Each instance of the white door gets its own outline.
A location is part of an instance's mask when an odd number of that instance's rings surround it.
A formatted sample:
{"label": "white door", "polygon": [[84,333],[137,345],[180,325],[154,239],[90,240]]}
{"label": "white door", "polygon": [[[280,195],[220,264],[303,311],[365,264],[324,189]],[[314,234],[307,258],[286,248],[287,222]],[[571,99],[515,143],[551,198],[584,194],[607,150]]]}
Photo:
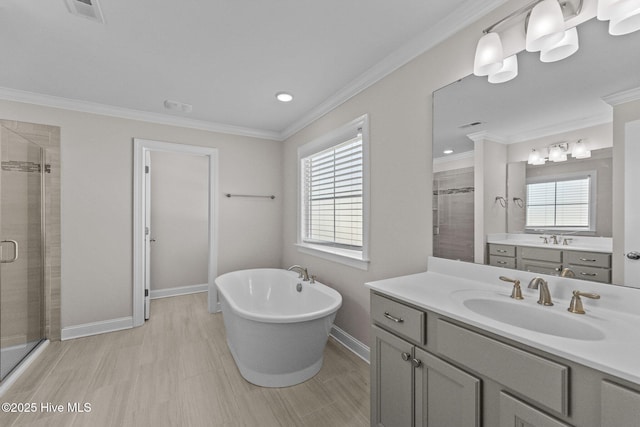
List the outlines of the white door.
{"label": "white door", "polygon": [[624,266],[624,280],[626,286],[640,287],[640,193],[636,184],[640,182],[640,169],[638,166],[640,163],[640,120],[627,123],[625,131],[625,197],[624,202],[625,208],[624,251],[625,257]]}
{"label": "white door", "polygon": [[151,160],[150,151],[145,149],[145,167],[144,182],[145,224],[145,235],[144,244],[145,248],[144,271],[144,319],[148,320],[150,316],[150,275],[151,243],[152,239],[151,236],[151,182],[150,176]]}

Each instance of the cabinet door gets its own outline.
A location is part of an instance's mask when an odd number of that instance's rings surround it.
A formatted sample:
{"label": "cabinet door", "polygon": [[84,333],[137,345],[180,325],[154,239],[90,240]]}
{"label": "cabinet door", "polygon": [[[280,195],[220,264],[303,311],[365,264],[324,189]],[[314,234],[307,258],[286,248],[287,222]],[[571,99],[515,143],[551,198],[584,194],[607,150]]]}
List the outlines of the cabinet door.
{"label": "cabinet door", "polygon": [[371,371],[371,426],[390,427],[413,427],[413,409],[412,405],[413,395],[412,382],[414,369],[411,363],[413,356],[413,345],[375,326],[372,326]]}
{"label": "cabinet door", "polygon": [[503,392],[500,395],[500,427],[570,427],[570,426],[549,416],[541,411],[518,400]]}
{"label": "cabinet door", "polygon": [[480,380],[436,357],[416,347],[415,352],[415,359],[421,362],[415,371],[415,396],[416,426],[431,427],[447,426],[466,427],[478,427],[480,423]]}
{"label": "cabinet door", "polygon": [[630,427],[638,426],[640,422],[640,393],[636,391],[628,389],[607,381],[603,381],[601,390],[602,394],[601,411],[601,426]]}

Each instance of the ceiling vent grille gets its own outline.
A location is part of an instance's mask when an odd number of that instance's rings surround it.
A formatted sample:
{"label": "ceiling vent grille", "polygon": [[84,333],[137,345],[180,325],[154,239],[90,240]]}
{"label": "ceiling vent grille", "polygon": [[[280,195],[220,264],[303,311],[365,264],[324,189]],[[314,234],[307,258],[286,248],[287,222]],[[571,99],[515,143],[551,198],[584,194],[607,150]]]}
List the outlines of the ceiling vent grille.
{"label": "ceiling vent grille", "polygon": [[68,10],[74,15],[89,19],[96,22],[103,23],[104,25],[104,19],[98,0],[65,0]]}

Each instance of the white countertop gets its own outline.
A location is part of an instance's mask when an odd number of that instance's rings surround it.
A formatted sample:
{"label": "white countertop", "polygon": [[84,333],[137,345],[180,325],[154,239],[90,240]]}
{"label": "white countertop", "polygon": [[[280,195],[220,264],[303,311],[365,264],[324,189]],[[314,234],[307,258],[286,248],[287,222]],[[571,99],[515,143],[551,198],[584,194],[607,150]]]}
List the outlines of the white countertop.
{"label": "white countertop", "polygon": [[[635,383],[640,384],[640,311],[640,290],[558,277],[539,275],[548,281],[554,304],[550,307],[542,307],[537,304],[538,290],[528,289],[527,284],[536,274],[457,261],[446,260],[430,257],[428,272],[367,283],[368,288],[428,310],[485,330],[515,341]],[[468,291],[470,295],[480,293],[509,301],[512,285],[497,279],[501,274],[521,281],[525,299],[516,303],[538,307],[589,325],[605,333],[602,340],[578,340],[541,333],[503,323],[473,312],[464,306],[463,297]],[[567,311],[573,289],[600,293],[601,300],[583,299],[586,315],[572,314]]]}
{"label": "white countertop", "polygon": [[612,253],[612,238],[600,237],[578,236],[569,235],[558,238],[566,237],[572,240],[566,245],[562,244],[544,243],[540,235],[534,234],[510,233],[487,234],[487,243],[508,245],[512,245],[533,247],[562,250],[588,251],[593,252]]}

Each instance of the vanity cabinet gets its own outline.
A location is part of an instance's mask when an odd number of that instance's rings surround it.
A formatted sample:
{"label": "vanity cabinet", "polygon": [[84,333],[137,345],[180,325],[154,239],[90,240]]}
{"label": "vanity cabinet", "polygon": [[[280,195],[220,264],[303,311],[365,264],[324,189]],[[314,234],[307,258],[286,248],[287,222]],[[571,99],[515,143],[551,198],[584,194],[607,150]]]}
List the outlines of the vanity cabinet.
{"label": "vanity cabinet", "polygon": [[371,425],[377,427],[448,426],[545,427],[638,427],[640,418],[640,386],[517,342],[372,290],[371,295],[372,344],[371,349]]}
{"label": "vanity cabinet", "polygon": [[[371,425],[378,427],[446,426],[473,427],[480,427],[480,380],[420,348],[416,343],[423,342],[424,316],[420,318],[423,324],[405,328],[411,321],[405,322],[402,312],[412,314],[415,309],[372,293],[372,321],[371,374]],[[400,334],[404,336],[412,336],[413,343],[401,338]],[[389,321],[389,316],[397,321]]]}
{"label": "vanity cabinet", "polygon": [[521,270],[540,274],[557,275],[565,268],[571,269],[574,273],[576,278],[604,283],[611,283],[611,254],[605,253],[569,250],[560,247],[556,248],[546,248],[488,243],[489,265],[494,266]]}

